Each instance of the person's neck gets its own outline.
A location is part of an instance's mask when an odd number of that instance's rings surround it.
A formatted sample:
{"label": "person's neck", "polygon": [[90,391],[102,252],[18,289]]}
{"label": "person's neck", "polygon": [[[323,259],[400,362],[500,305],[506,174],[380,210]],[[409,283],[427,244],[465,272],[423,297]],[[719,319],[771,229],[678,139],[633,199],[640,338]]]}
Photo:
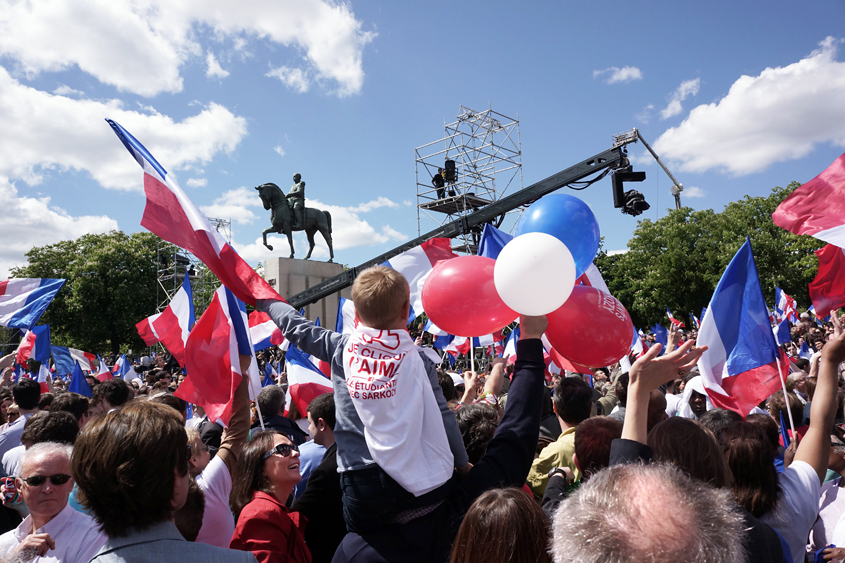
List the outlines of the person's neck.
{"label": "person's neck", "polygon": [[36,533],[37,530],[42,528],[53,519],[57,516],[57,514],[49,515],[39,515],[31,513],[32,519],[32,534]]}
{"label": "person's neck", "polygon": [[293,487],[288,487],[282,488],[275,486],[271,486],[270,489],[271,494],[280,502],[284,504],[290,496],[293,491]]}
{"label": "person's neck", "polygon": [[566,422],[558,415],[556,415],[560,425],[562,433],[568,430],[569,429],[574,428],[578,425],[576,424],[570,424]]}
{"label": "person's neck", "polygon": [[18,407],[19,408],[19,412],[21,416],[32,414],[38,411],[38,407],[31,409],[25,409]]}

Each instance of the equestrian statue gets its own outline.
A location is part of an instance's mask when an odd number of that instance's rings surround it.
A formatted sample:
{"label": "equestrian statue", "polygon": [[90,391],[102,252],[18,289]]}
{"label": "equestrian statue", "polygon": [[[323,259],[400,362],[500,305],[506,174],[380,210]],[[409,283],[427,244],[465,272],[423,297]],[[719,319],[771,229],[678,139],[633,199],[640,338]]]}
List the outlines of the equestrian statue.
{"label": "equestrian statue", "polygon": [[305,196],[305,182],[301,181],[301,175],[297,173],[293,178],[294,184],[287,195],[274,183],[266,183],[255,188],[258,192],[265,209],[272,210],[271,217],[272,226],[263,231],[263,243],[272,252],[273,246],[267,243],[267,233],[284,233],[287,237],[291,251],[290,258],[294,258],[294,247],[292,237],[292,231],[305,231],[310,247],[305,259],[309,259],[315,246],[314,235],[317,231],[321,233],[327,244],[330,254],[329,262],[333,261],[333,254],[331,218],[329,212],[304,206]]}

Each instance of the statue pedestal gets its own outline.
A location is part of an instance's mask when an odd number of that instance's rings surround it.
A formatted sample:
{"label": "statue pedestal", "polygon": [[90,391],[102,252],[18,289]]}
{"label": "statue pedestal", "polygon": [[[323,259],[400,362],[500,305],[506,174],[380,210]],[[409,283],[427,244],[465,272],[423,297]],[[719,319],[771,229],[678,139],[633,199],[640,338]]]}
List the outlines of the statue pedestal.
{"label": "statue pedestal", "polygon": [[[307,260],[283,258],[271,258],[264,263],[264,278],[280,295],[286,299],[320,283],[343,272],[343,266],[339,264]],[[339,295],[351,299],[351,288],[347,288],[342,291],[331,295],[315,303],[305,307],[305,316],[312,321],[319,317],[321,322],[321,326],[334,330],[336,323],[336,319]]]}

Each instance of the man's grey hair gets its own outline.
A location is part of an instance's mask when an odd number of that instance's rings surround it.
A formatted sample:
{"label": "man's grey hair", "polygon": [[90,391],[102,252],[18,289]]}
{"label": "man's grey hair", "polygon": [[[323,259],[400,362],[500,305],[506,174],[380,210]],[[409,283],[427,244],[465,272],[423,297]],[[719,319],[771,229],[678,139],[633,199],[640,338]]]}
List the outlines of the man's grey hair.
{"label": "man's grey hair", "polygon": [[66,458],[70,464],[72,457],[73,447],[67,444],[55,442],[42,442],[34,445],[24,451],[19,459],[20,477],[29,477],[25,473],[24,468],[27,460],[42,456],[62,456]]}
{"label": "man's grey hair", "polygon": [[561,503],[554,517],[552,551],[555,563],[625,563],[634,561],[656,563],[676,563],[680,561],[699,561],[711,563],[730,563],[746,561],[743,540],[746,534],[741,513],[730,493],[695,480],[668,464],[632,465],[613,466],[595,474],[574,494]]}
{"label": "man's grey hair", "polygon": [[285,404],[285,391],[280,387],[276,385],[269,385],[262,390],[257,397],[256,401],[263,416],[268,417],[277,415],[281,413]]}
{"label": "man's grey hair", "polygon": [[806,379],[806,374],[802,371],[800,372],[794,372],[790,373],[786,380],[786,385],[794,386],[797,382],[798,377],[805,377]]}

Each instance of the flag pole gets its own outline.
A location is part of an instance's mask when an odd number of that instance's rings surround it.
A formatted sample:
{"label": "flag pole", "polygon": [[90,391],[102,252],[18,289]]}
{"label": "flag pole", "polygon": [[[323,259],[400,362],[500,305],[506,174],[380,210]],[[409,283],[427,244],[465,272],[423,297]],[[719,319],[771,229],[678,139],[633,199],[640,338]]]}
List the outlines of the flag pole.
{"label": "flag pole", "polygon": [[471,372],[475,373],[474,351],[474,344],[471,336],[469,339],[470,347],[469,351],[470,355],[471,368]]}
{"label": "flag pole", "polygon": [[777,354],[776,359],[778,370],[778,375],[780,380],[782,384],[782,389],[784,396],[785,404],[787,409],[790,426],[792,432],[793,440],[795,440],[797,435],[796,435],[792,412],[790,406],[786,388],[785,385],[785,380],[782,374],[782,369],[780,357],[780,351],[779,349]]}
{"label": "flag pole", "polygon": [[[253,387],[253,382],[250,376],[249,371],[247,371],[247,377],[248,385],[253,394],[256,398],[255,403],[256,408],[259,419],[261,430],[264,431],[265,427],[260,407],[257,400],[258,395],[255,391]],[[253,354],[252,360],[256,362],[257,367],[257,360]]]}

